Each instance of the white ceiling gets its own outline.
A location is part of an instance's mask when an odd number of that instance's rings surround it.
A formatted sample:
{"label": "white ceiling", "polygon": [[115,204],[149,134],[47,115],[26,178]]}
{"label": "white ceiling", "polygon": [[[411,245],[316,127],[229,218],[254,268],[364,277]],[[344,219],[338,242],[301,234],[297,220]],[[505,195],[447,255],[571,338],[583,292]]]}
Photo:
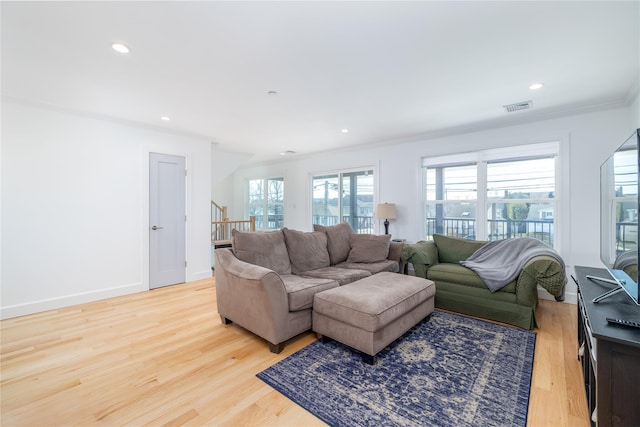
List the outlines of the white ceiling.
{"label": "white ceiling", "polygon": [[[285,149],[304,154],[353,145],[389,142],[517,123],[577,110],[625,105],[638,90],[640,22],[639,2],[268,2],[1,2],[2,96],[135,122],[209,139],[225,150],[254,153],[253,161],[269,160]],[[501,106],[532,99],[532,110],[507,114]],[[118,54],[109,47],[116,41],[131,47],[129,55]],[[527,88],[536,81],[546,85],[536,92]],[[160,121],[160,116],[170,116],[171,122]]]}

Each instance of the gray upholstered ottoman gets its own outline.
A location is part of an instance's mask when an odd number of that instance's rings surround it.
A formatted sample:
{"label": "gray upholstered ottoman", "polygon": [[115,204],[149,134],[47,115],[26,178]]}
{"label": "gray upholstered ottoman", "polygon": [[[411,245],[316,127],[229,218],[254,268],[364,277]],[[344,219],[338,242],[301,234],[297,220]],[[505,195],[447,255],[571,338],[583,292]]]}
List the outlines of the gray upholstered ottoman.
{"label": "gray upholstered ottoman", "polygon": [[324,338],[328,337],[364,353],[363,360],[373,365],[376,354],[433,312],[434,308],[435,284],[431,280],[395,273],[385,272],[373,275],[349,284],[318,293],[314,295],[312,329]]}

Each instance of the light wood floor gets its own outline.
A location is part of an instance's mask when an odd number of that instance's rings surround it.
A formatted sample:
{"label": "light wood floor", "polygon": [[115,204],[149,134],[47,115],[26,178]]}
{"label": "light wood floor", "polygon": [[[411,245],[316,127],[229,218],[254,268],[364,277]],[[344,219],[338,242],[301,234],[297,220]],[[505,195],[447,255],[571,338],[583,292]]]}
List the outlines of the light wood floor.
{"label": "light wood floor", "polygon": [[[309,332],[291,340],[280,355],[270,354],[266,342],[234,325],[223,326],[217,314],[213,278],[117,298],[1,321],[1,426],[78,425],[113,425],[320,426],[322,422],[255,377],[257,373],[315,340],[315,335]],[[580,367],[576,354],[576,306],[542,300],[537,313],[540,324],[537,339],[528,426],[589,426]]]}

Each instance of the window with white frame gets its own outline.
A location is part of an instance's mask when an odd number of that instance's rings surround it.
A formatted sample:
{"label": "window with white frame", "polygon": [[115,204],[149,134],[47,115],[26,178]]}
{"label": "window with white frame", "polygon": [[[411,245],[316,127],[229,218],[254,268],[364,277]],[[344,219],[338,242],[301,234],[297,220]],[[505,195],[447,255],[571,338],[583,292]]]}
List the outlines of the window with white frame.
{"label": "window with white frame", "polygon": [[329,226],[348,221],[356,233],[373,233],[374,197],[374,170],[369,168],[362,170],[335,172],[312,176],[312,223]]}
{"label": "window with white frame", "polygon": [[276,230],[282,228],[284,224],[284,178],[279,177],[275,178],[266,178],[252,179],[248,181],[248,216],[256,216],[256,229],[261,230]]}
{"label": "window with white frame", "polygon": [[435,233],[475,240],[496,240],[526,236],[537,238],[552,248],[556,243],[558,221],[557,212],[558,200],[556,188],[557,182],[556,164],[559,144],[555,142],[489,150],[432,158],[423,158],[425,217],[425,233],[429,240]]}

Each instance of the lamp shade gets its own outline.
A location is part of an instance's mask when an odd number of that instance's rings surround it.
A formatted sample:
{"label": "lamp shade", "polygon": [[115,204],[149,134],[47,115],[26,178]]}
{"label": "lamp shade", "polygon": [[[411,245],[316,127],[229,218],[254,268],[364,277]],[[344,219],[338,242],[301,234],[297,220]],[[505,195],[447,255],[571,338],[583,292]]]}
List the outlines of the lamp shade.
{"label": "lamp shade", "polygon": [[379,219],[396,219],[396,207],[394,203],[385,203],[383,204],[378,204],[376,210],[375,217]]}

